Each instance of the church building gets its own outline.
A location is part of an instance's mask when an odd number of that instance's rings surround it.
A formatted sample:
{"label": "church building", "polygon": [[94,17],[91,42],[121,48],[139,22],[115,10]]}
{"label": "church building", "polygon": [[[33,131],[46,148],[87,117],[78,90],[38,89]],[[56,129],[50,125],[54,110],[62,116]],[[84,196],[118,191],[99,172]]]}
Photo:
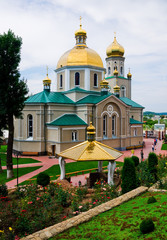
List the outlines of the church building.
{"label": "church building", "polygon": [[124,63],[124,49],[118,42],[115,35],[114,40],[106,49],[106,69],[104,68],[102,60],[97,52],[89,48],[86,43],[87,35],[86,31],[82,29],[82,25],[80,22],[80,28],[75,33],[76,43],[74,47],[63,54],[60,58],[55,69],[56,79],[56,92],[51,92],[51,81],[47,75],[43,82],[43,91],[32,96],[27,99],[23,111],[23,119],[15,119],[14,150],[23,152],[23,154],[33,154],[42,155],[47,154],[54,155],[66,149],[86,140],[86,129],[90,122],[96,127],[96,140],[109,146],[121,150],[136,147],[142,144],[143,140],[143,107],[131,99],[131,82],[132,76],[130,71],[125,78]]}

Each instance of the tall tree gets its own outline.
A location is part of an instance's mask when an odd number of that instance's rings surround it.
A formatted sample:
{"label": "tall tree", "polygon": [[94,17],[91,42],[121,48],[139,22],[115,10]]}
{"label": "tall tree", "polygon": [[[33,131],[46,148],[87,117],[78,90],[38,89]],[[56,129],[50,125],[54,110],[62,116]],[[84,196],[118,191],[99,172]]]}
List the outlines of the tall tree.
{"label": "tall tree", "polygon": [[4,35],[0,35],[0,119],[3,119],[3,124],[7,124],[9,132],[8,144],[7,149],[7,178],[13,178],[13,169],[12,152],[13,148],[14,126],[14,118],[21,118],[22,114],[22,111],[28,90],[25,80],[20,80],[20,74],[18,69],[21,58],[21,50],[22,40],[19,36],[18,38],[10,29],[7,33],[2,34]]}

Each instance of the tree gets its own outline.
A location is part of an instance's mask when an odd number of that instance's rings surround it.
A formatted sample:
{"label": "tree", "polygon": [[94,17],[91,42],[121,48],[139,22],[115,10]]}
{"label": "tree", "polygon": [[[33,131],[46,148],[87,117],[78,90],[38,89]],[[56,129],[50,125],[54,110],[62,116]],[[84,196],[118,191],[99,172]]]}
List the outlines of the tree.
{"label": "tree", "polygon": [[130,158],[125,158],[124,161],[123,169],[122,170],[122,174],[121,179],[122,177],[122,183],[121,188],[122,186],[122,192],[123,194],[132,190],[136,188],[137,187],[136,178],[136,172],[134,163],[132,159]]}
{"label": "tree", "polygon": [[9,29],[8,33],[4,33],[3,35],[0,35],[0,118],[2,118],[4,123],[8,126],[9,134],[7,150],[7,178],[13,178],[13,171],[12,152],[13,148],[14,126],[14,118],[21,118],[22,114],[22,111],[28,90],[25,80],[20,80],[20,75],[18,67],[21,59],[21,53],[22,38],[15,36],[13,32]]}

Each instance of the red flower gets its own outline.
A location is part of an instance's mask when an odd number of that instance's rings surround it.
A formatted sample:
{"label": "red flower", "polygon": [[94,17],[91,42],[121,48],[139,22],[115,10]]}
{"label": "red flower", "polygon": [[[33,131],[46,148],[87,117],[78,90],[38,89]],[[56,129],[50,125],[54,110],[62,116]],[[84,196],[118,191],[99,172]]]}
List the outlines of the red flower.
{"label": "red flower", "polygon": [[65,219],[67,217],[65,216],[61,219]]}
{"label": "red flower", "polygon": [[21,212],[26,212],[28,210],[23,210],[25,209],[21,210]]}
{"label": "red flower", "polygon": [[107,197],[107,199],[110,199],[110,197]]}

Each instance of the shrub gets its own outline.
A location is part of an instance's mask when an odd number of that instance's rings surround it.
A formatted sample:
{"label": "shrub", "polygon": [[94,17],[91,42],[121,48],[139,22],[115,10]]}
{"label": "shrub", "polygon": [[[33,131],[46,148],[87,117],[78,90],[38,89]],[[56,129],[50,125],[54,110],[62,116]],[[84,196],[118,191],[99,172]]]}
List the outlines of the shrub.
{"label": "shrub", "polygon": [[38,174],[37,179],[37,184],[42,186],[43,187],[47,186],[50,182],[50,176],[47,174],[43,172],[42,172]]}
{"label": "shrub", "polygon": [[145,234],[153,231],[154,229],[154,224],[152,220],[153,219],[146,219],[142,221],[140,225],[140,229],[143,234]]}
{"label": "shrub", "polygon": [[137,156],[133,156],[131,157],[134,163],[134,164],[136,168],[139,164],[139,158]]}
{"label": "shrub", "polygon": [[123,169],[122,170],[122,174],[121,179],[122,177],[122,183],[121,188],[122,186],[122,192],[123,194],[132,190],[136,188],[137,187],[136,180],[136,172],[134,163],[131,158],[125,158],[124,161]]}
{"label": "shrub", "polygon": [[158,165],[158,158],[156,154],[152,152],[150,154],[149,152],[148,161],[148,167],[151,174],[152,174],[156,181],[158,180],[157,174],[157,170],[156,166]]}
{"label": "shrub", "polygon": [[149,204],[157,202],[156,198],[154,196],[150,196],[152,197],[149,197],[147,203]]}
{"label": "shrub", "polygon": [[142,161],[137,167],[137,179],[139,179],[140,185],[150,187],[152,183],[155,183],[155,179],[154,178],[150,172],[148,168],[147,162],[146,161]]}
{"label": "shrub", "polygon": [[64,191],[61,187],[58,191],[57,202],[63,206],[64,207],[68,207],[69,205],[70,193],[68,191]]}
{"label": "shrub", "polygon": [[2,184],[1,186],[0,184],[0,196],[2,197],[6,197],[8,194],[8,190],[6,184]]}

